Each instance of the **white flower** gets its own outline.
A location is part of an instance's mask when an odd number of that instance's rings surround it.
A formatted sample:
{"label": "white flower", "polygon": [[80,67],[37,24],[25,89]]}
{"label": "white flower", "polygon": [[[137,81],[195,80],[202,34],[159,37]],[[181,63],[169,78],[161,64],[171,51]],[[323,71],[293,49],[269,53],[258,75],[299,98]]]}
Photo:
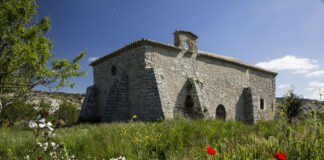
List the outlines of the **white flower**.
{"label": "white flower", "polygon": [[47,125],[44,123],[39,123],[39,127],[42,128],[43,128]]}
{"label": "white flower", "polygon": [[47,123],[47,128],[52,131],[54,130],[52,127],[52,123],[50,122]]}
{"label": "white flower", "polygon": [[50,152],[49,154],[52,158],[54,156],[54,152]]}
{"label": "white flower", "polygon": [[45,123],[45,118],[40,118],[42,119],[38,120],[39,123]]}
{"label": "white flower", "polygon": [[37,127],[37,123],[35,121],[31,120],[30,120],[28,124],[30,128],[34,128]]}
{"label": "white flower", "polygon": [[48,126],[47,128],[52,131],[55,130],[53,128]]}
{"label": "white flower", "polygon": [[55,147],[56,146],[55,142],[51,142],[52,147]]}
{"label": "white flower", "polygon": [[45,142],[43,146],[44,150],[45,151],[46,151],[48,146],[48,145],[47,141],[46,144]]}
{"label": "white flower", "polygon": [[49,122],[48,121],[47,126],[51,127],[53,125],[51,124],[53,123]]}
{"label": "white flower", "polygon": [[36,143],[41,147],[43,146],[40,142]]}
{"label": "white flower", "polygon": [[23,158],[26,159],[28,160],[30,158],[29,155],[27,155]]}
{"label": "white flower", "polygon": [[72,160],[76,159],[75,155],[73,155],[72,154],[71,159],[68,160]]}
{"label": "white flower", "polygon": [[36,121],[40,120],[42,118],[41,115],[38,115],[36,119]]}
{"label": "white flower", "polygon": [[123,156],[121,156],[117,158],[112,158],[109,160],[125,160],[127,159]]}

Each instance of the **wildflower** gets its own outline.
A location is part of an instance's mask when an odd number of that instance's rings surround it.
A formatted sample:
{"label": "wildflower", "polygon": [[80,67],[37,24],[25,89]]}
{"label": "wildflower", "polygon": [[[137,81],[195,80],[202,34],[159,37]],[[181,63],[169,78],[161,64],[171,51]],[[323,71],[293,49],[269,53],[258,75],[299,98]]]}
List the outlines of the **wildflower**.
{"label": "wildflower", "polygon": [[30,128],[36,128],[37,126],[36,122],[32,120],[30,120],[28,124]]}
{"label": "wildflower", "polygon": [[42,118],[41,115],[38,115],[36,119],[36,121],[40,120]]}
{"label": "wildflower", "polygon": [[40,118],[42,119],[38,120],[39,123],[45,123],[45,118]]}
{"label": "wildflower", "polygon": [[38,121],[39,124],[38,124],[40,128],[44,128],[46,126],[45,122],[45,118],[42,118],[39,120]]}
{"label": "wildflower", "polygon": [[50,122],[49,121],[46,125],[49,130],[53,131],[54,129],[52,127],[52,123]]}
{"label": "wildflower", "polygon": [[24,159],[29,160],[30,159],[29,155],[26,155],[24,158]]}
{"label": "wildflower", "polygon": [[43,123],[39,123],[39,127],[42,128],[44,128],[46,125]]}
{"label": "wildflower", "polygon": [[44,151],[46,151],[48,146],[48,143],[47,142],[43,144]]}
{"label": "wildflower", "polygon": [[207,150],[208,154],[213,155],[217,152],[211,147],[207,147]]}
{"label": "wildflower", "polygon": [[54,147],[56,146],[55,142],[51,142],[51,146]]}
{"label": "wildflower", "polygon": [[135,115],[133,115],[133,118],[136,119],[138,117]]}
{"label": "wildflower", "polygon": [[75,155],[73,155],[72,154],[71,159],[68,160],[72,160],[76,159]]}
{"label": "wildflower", "polygon": [[267,150],[268,154],[269,153],[273,152],[271,150]]}
{"label": "wildflower", "polygon": [[109,160],[125,160],[127,159],[123,156],[121,156],[117,158],[112,158]]}
{"label": "wildflower", "polygon": [[49,154],[52,158],[55,154],[54,152],[50,152]]}
{"label": "wildflower", "polygon": [[36,144],[41,147],[44,146],[39,142]]}
{"label": "wildflower", "polygon": [[276,154],[274,154],[274,157],[278,160],[284,160],[288,157],[283,153],[279,152]]}

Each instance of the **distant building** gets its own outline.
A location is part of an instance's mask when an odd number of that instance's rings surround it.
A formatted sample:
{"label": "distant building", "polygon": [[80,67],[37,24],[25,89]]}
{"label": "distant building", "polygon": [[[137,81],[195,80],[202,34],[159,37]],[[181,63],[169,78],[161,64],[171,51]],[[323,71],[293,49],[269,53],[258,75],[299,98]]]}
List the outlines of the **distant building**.
{"label": "distant building", "polygon": [[161,117],[166,118],[173,118],[174,114],[180,114],[192,118],[200,118],[207,117],[218,118],[228,120],[242,120],[250,123],[254,123],[259,120],[266,120],[274,118],[270,114],[273,110],[275,103],[275,80],[277,73],[260,68],[233,58],[219,55],[198,50],[197,41],[198,36],[190,32],[178,30],[174,32],[174,45],[171,45],[145,39],[136,41],[98,59],[90,64],[94,70],[94,85],[88,87],[79,118],[79,122],[87,121],[98,122],[126,121],[130,119],[133,115],[137,115],[138,120],[147,121],[155,121]]}

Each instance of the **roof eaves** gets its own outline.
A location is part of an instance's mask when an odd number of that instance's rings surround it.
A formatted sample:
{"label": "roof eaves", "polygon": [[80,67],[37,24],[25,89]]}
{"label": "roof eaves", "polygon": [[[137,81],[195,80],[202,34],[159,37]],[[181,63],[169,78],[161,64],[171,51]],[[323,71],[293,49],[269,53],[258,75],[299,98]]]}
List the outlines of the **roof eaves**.
{"label": "roof eaves", "polygon": [[143,45],[151,45],[153,46],[164,47],[178,50],[180,51],[181,49],[177,47],[172,45],[159,42],[147,39],[143,39],[139,40],[132,42],[129,44],[111,53],[104,56],[94,61],[89,64],[90,66],[94,66],[104,61],[121,53],[136,47]]}
{"label": "roof eaves", "polygon": [[235,64],[236,64],[246,67],[254,69],[267,73],[269,73],[276,76],[279,73],[271,71],[270,71],[254,65],[238,60],[234,58],[220,55],[212,53],[201,51],[199,51],[199,55],[207,56],[208,57],[217,59],[221,60]]}

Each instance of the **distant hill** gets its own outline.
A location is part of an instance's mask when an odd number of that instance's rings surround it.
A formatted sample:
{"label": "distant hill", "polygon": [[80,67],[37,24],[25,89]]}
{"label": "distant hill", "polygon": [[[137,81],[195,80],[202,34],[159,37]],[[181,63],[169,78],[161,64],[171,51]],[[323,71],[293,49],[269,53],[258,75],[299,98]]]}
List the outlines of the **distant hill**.
{"label": "distant hill", "polygon": [[[303,99],[304,103],[303,108],[304,114],[308,114],[312,109],[314,109],[318,111],[324,112],[324,101],[313,100],[307,99]],[[283,98],[276,98],[277,103],[279,103],[283,101]]]}
{"label": "distant hill", "polygon": [[[38,91],[34,91],[30,93],[29,92],[27,103],[30,103],[39,104],[40,101],[43,100],[47,103],[51,105],[53,108],[49,111],[52,112],[53,112],[57,110],[59,105],[60,104],[65,100],[73,104],[80,110],[83,102],[84,94],[78,94],[59,92],[50,92]],[[10,94],[9,95],[10,97]]]}
{"label": "distant hill", "polygon": [[[30,99],[26,102],[39,103],[42,99],[46,102],[52,105],[53,107],[52,111],[54,111],[58,109],[59,104],[63,102],[63,100],[65,100],[69,102],[74,104],[78,109],[82,109],[81,108],[85,94],[63,93],[65,92],[49,92],[37,91],[33,91],[33,92],[29,94]],[[320,102],[316,100],[304,99],[304,105],[303,107],[304,113],[308,113],[313,109],[324,112],[324,101]],[[284,98],[276,98],[277,102],[281,102]]]}

